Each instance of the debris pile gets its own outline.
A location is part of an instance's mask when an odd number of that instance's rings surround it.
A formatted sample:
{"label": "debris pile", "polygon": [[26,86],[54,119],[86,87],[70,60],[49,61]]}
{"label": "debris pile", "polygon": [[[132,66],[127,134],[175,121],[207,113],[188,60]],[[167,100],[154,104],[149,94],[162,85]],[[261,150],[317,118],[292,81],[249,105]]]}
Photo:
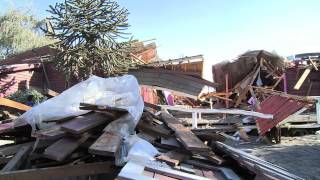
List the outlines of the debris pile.
{"label": "debris pile", "polygon": [[[222,141],[226,138],[213,128],[200,130],[196,128],[191,129],[185,126],[185,122],[173,115],[178,111],[192,113],[194,117],[201,113],[220,114],[237,114],[267,119],[273,118],[272,113],[255,112],[238,109],[181,109],[173,107],[144,103],[140,95],[138,81],[131,75],[104,79],[94,76],[74,86],[62,93],[30,109],[16,119],[3,121],[0,125],[0,139],[14,140],[14,143],[0,146],[0,160],[1,170],[0,179],[47,179],[80,177],[84,179],[109,179],[113,178],[124,179],[229,179],[227,180],[268,178],[279,179],[301,179],[282,168],[225,145]],[[0,104],[21,108],[10,101],[8,104],[4,103]]]}

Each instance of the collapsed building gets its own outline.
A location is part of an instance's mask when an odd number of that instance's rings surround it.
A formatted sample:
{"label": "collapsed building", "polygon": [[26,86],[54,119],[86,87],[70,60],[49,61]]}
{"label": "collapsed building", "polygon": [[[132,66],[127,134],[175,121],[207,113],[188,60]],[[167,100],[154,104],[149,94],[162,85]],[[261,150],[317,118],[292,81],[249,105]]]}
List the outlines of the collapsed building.
{"label": "collapsed building", "polygon": [[[314,110],[319,102],[312,96],[317,96],[317,75],[320,60],[308,59],[303,62],[288,62],[279,56],[263,50],[247,52],[239,56],[235,61],[216,64],[212,67],[213,83],[202,78],[204,61],[202,55],[186,57],[162,62],[157,56],[155,44],[145,45],[138,41],[132,54],[133,59],[141,62],[139,68],[128,72],[128,75],[110,78],[100,78],[94,76],[83,82],[74,82],[72,87],[54,70],[48,55],[55,52],[48,47],[41,47],[9,58],[1,62],[0,70],[1,94],[5,96],[19,89],[34,88],[55,91],[52,98],[34,107],[30,107],[4,98],[0,98],[0,106],[24,113],[20,116],[14,116],[10,119],[2,120],[0,126],[0,138],[14,141],[0,147],[1,163],[2,170],[0,174],[1,179],[24,179],[28,177],[39,179],[65,178],[98,179],[114,178],[121,179],[303,179],[278,166],[225,144],[225,139],[248,141],[248,132],[256,130],[258,135],[270,143],[280,143],[279,125],[290,122],[290,117]],[[291,68],[300,69],[295,75],[295,81],[292,80]],[[308,124],[314,127],[315,123]]]}

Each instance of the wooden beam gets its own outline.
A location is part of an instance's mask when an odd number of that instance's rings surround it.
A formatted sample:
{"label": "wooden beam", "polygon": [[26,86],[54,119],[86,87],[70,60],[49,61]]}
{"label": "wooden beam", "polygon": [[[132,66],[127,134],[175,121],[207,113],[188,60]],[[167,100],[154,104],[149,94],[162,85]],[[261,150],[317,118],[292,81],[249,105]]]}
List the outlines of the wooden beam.
{"label": "wooden beam", "polygon": [[295,90],[299,90],[301,86],[311,71],[311,68],[306,68],[302,75],[299,79],[297,83],[295,84],[294,88]]}
{"label": "wooden beam", "polygon": [[284,75],[282,75],[276,82],[273,86],[272,89],[275,89],[282,80],[284,80]]}
{"label": "wooden beam", "polygon": [[113,174],[117,171],[116,167],[114,166],[114,162],[100,162],[96,163],[82,164],[74,165],[70,165],[54,167],[32,169],[15,171],[2,173],[0,174],[1,180],[27,180],[25,179],[32,180],[50,180],[53,178],[71,177],[78,176],[76,177],[82,176],[95,175],[104,173]]}
{"label": "wooden beam", "polygon": [[4,106],[14,108],[22,111],[26,111],[31,109],[33,107],[28,106],[18,102],[8,99],[4,98],[0,98],[0,106]]}
{"label": "wooden beam", "polygon": [[18,170],[23,164],[28,157],[32,150],[31,144],[26,146],[22,146],[24,147],[20,148],[16,155],[9,161],[1,171],[1,173],[16,170]]}
{"label": "wooden beam", "polygon": [[[225,74],[225,83],[226,97],[224,98],[229,99],[229,84],[228,86],[229,82],[229,74],[227,74],[229,73]],[[226,108],[229,108],[229,101],[227,100],[225,100]]]}

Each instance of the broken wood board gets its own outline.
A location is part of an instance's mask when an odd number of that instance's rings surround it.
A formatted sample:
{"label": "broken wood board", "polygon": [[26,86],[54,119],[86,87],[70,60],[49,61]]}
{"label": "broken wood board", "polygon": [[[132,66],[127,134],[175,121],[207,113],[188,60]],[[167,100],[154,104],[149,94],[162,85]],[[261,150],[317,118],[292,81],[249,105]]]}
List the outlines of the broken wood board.
{"label": "broken wood board", "polygon": [[156,159],[160,161],[165,162],[169,165],[172,166],[178,166],[183,160],[187,158],[187,155],[179,153],[180,152],[174,151],[169,151],[169,152],[162,154],[156,157]]}
{"label": "broken wood board", "polygon": [[161,118],[168,126],[170,128],[174,131],[176,136],[181,142],[186,149],[192,151],[202,152],[204,151],[205,152],[209,150],[210,148],[208,147],[199,139],[187,128],[182,125],[180,121],[179,121],[169,114],[164,112],[161,112],[160,116]]}
{"label": "broken wood board", "polygon": [[89,153],[94,154],[105,156],[115,156],[115,155],[119,149],[120,146],[122,142],[122,138],[118,135],[109,132],[105,132],[90,146],[89,151]]}
{"label": "broken wood board", "polygon": [[90,113],[85,115],[76,117],[72,120],[66,122],[61,125],[61,129],[72,134],[80,134],[98,126],[106,123],[111,120],[110,119],[104,115],[100,113]]}
{"label": "broken wood board", "polygon": [[107,173],[105,174],[110,174],[116,171],[116,169],[113,163],[114,162],[98,162],[96,163],[81,164],[75,165],[67,165],[55,167],[43,168],[32,169],[15,171],[9,172],[1,173],[1,180],[27,180],[25,179],[34,180],[45,180],[60,179],[64,179],[76,176],[77,177],[93,175]]}
{"label": "broken wood board", "polygon": [[12,100],[4,98],[0,98],[0,106],[4,106],[16,109],[23,111],[27,111],[31,109],[32,107],[26,105]]}
{"label": "broken wood board", "polygon": [[81,136],[83,137],[78,138],[78,139],[74,137],[65,137],[59,140],[47,148],[45,150],[43,154],[48,158],[54,160],[58,161],[62,161],[80,146],[80,144],[81,144],[89,138],[89,134],[85,134]]}
{"label": "broken wood board", "polygon": [[168,138],[170,137],[172,133],[171,130],[164,126],[164,124],[159,124],[147,122],[144,120],[140,120],[137,126],[138,129],[148,133],[151,134],[152,134],[156,137],[158,136],[166,138]]}
{"label": "broken wood board", "polygon": [[28,157],[32,150],[32,149],[31,145],[25,145],[27,146],[22,146],[17,153],[4,167],[1,171],[1,173],[11,171],[18,170],[23,164]]}
{"label": "broken wood board", "polygon": [[306,68],[305,70],[297,82],[294,87],[295,90],[299,90],[305,80],[311,71],[311,68]]}

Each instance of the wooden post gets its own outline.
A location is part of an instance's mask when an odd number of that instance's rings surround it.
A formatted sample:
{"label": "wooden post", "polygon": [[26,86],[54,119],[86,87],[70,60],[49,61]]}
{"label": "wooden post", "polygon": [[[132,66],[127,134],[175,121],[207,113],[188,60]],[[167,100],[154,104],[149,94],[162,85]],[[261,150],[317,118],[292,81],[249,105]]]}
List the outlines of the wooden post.
{"label": "wooden post", "polygon": [[287,82],[286,75],[287,74],[283,73],[283,89],[286,94],[287,92]]}
{"label": "wooden post", "polygon": [[197,127],[197,122],[198,124],[197,119],[197,112],[192,112],[192,129],[196,129]]}
{"label": "wooden post", "polygon": [[317,123],[320,124],[320,97],[317,97],[316,109]]}
{"label": "wooden post", "polygon": [[[228,86],[228,82],[229,84],[228,79],[228,75],[229,77],[228,73],[226,74],[225,75],[225,83],[226,97],[228,100],[229,96],[229,93],[228,88],[229,90]],[[230,101],[226,100],[225,100],[226,108],[229,108],[229,102]]]}

